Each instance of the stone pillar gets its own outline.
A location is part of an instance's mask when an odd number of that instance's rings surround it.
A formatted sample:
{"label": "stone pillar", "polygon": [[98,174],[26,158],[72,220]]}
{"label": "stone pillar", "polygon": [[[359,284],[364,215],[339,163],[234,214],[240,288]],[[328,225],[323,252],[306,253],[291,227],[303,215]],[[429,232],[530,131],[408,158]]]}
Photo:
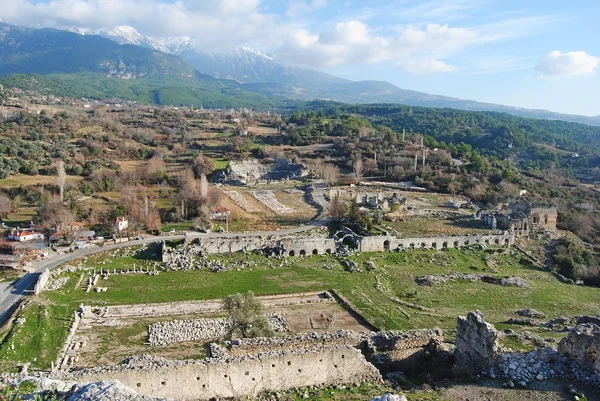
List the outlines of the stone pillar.
{"label": "stone pillar", "polygon": [[501,351],[501,347],[499,343],[500,333],[490,324],[486,322],[480,312],[470,312],[466,317],[458,316],[455,355],[456,366],[470,374],[476,375],[491,368],[497,364],[498,355]]}

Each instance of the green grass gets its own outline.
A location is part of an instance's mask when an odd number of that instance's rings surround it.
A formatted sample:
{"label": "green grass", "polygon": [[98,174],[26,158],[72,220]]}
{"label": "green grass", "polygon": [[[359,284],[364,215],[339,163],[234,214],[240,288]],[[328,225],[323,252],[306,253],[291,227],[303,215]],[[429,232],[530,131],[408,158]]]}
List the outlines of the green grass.
{"label": "green grass", "polygon": [[221,158],[218,158],[214,159],[216,163],[216,167],[215,170],[225,170],[228,166],[230,161],[226,159]]}
{"label": "green grass", "polygon": [[[261,256],[239,254],[210,256],[234,264],[240,261],[253,261],[254,267],[245,270],[214,273],[203,271],[179,272],[161,272],[158,276],[136,275],[116,275],[101,284],[110,288],[106,293],[84,292],[82,288],[74,288],[80,273],[74,273],[65,287],[52,293],[43,293],[40,302],[44,305],[31,305],[25,309],[26,320],[25,327],[10,333],[0,349],[0,359],[10,365],[37,359],[32,366],[47,367],[62,344],[71,315],[80,303],[103,305],[209,299],[222,297],[251,289],[258,295],[264,295],[332,289],[336,289],[352,302],[364,316],[381,328],[397,330],[437,326],[448,331],[455,329],[456,317],[477,309],[483,312],[487,320],[494,324],[506,321],[517,309],[533,308],[545,314],[549,318],[562,315],[595,314],[600,300],[600,291],[596,288],[561,284],[547,272],[535,270],[521,261],[521,256],[515,249],[501,254],[490,250],[415,251],[408,253],[365,253],[351,257],[364,269],[363,273],[350,273],[345,271],[339,259],[333,256],[320,255],[302,259],[290,259],[290,266],[279,267],[279,261]],[[442,274],[454,272],[473,272],[474,270],[503,276],[516,275],[530,281],[531,288],[502,287],[483,283],[453,282],[432,287],[417,286],[414,278],[427,274]],[[119,258],[113,256],[105,258],[101,267],[112,269],[124,269],[145,264],[143,257],[129,255]],[[404,307],[400,307],[411,316],[407,319],[390,297],[401,298],[408,302],[430,308],[433,312],[423,312]],[[98,267],[102,256],[89,257],[85,264]],[[376,265],[375,271],[365,271],[364,266],[367,260],[373,260]],[[6,346],[15,341],[15,351]],[[490,266],[498,269],[498,273],[490,273]]]}
{"label": "green grass", "polygon": [[168,232],[173,229],[177,232],[178,231],[182,231],[193,230],[194,226],[194,222],[182,222],[180,223],[176,223],[165,225],[161,228],[162,233],[163,232]]}

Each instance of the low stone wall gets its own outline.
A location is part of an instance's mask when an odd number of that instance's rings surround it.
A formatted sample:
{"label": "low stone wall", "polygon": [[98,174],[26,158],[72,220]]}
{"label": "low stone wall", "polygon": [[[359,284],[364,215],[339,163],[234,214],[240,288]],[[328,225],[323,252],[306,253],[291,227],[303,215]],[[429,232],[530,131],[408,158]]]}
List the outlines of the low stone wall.
{"label": "low stone wall", "polygon": [[377,252],[402,249],[408,250],[413,249],[444,249],[459,248],[473,245],[508,246],[514,244],[514,235],[510,234],[500,234],[494,235],[475,235],[453,236],[424,237],[406,238],[400,238],[393,236],[380,236],[360,237],[357,243],[358,250],[362,252]]}
{"label": "low stone wall", "polygon": [[[209,340],[222,338],[229,334],[232,327],[232,320],[229,318],[203,318],[191,320],[178,320],[154,323],[148,326],[148,344],[152,346],[163,345],[180,342]],[[285,332],[289,331],[289,326],[282,316],[278,314],[268,314],[266,316],[270,325],[275,332]]]}
{"label": "low stone wall", "polygon": [[363,381],[380,382],[382,379],[377,369],[367,361],[360,351],[352,347],[325,347],[307,350],[265,353],[237,358],[215,359],[200,361],[170,361],[162,359],[148,358],[140,362],[133,361],[116,367],[91,369],[67,374],[56,374],[53,378],[83,382],[91,382],[103,380],[118,380],[125,385],[135,390],[138,394],[155,397],[164,397],[183,400],[221,398],[238,398],[246,396],[255,396],[264,390],[279,391],[308,386],[325,386],[352,383],[359,383]]}
{"label": "low stone wall", "polygon": [[479,312],[470,312],[466,317],[458,316],[455,346],[456,344],[455,355],[456,365],[466,372],[473,374],[478,374],[489,369],[497,364],[500,353],[502,349],[499,342],[500,334],[493,326],[485,321]]}

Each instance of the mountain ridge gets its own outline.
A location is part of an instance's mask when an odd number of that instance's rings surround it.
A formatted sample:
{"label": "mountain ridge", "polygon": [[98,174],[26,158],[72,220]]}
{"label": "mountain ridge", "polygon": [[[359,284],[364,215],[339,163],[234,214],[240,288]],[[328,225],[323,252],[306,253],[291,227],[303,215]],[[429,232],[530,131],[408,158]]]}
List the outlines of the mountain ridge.
{"label": "mountain ridge", "polygon": [[[239,90],[244,89],[284,101],[293,100],[304,101],[318,99],[349,103],[399,103],[412,106],[445,107],[473,111],[497,111],[530,118],[562,120],[600,126],[600,116],[584,116],[558,113],[539,109],[529,109],[430,94],[412,90],[402,89],[386,81],[367,80],[353,81],[331,75],[317,70],[286,66],[278,61],[277,57],[253,48],[240,47],[228,52],[216,53],[204,53],[197,50],[198,44],[194,37],[158,38],[144,36],[130,26],[119,26],[107,31],[91,30],[74,27],[67,30],[22,28],[0,23],[0,74],[23,73],[54,74],[80,72],[101,72],[107,76],[130,79],[141,77],[177,76],[181,78],[194,80],[198,72],[216,79],[236,81],[239,85],[233,85]],[[15,42],[15,37],[7,39],[6,28],[13,33],[27,33],[35,37],[29,44],[36,44],[28,54],[6,53],[6,47]],[[68,46],[61,45],[60,40],[51,41],[43,37],[51,33],[66,40]],[[65,60],[70,60],[72,65],[84,62],[79,68],[64,68]],[[114,48],[101,40],[112,42],[117,46],[131,46]],[[63,64],[60,68],[51,68],[54,62]],[[77,52],[73,53],[73,42]],[[225,82],[226,87],[234,84]],[[65,34],[76,35],[67,38]],[[112,57],[106,57],[106,50]],[[25,53],[21,45],[20,52]]]}

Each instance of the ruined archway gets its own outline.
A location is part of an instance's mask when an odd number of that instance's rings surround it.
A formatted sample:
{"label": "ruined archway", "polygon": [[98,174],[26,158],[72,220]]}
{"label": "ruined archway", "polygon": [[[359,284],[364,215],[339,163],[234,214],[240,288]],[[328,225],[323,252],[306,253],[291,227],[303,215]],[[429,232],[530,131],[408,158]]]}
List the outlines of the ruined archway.
{"label": "ruined archway", "polygon": [[295,256],[295,252],[294,250],[290,250],[288,254],[290,256]]}
{"label": "ruined archway", "polygon": [[318,255],[319,253],[318,249],[313,249],[312,254],[314,255]]}
{"label": "ruined archway", "polygon": [[300,250],[300,251],[299,255],[302,256],[306,256],[306,251],[304,250]]}
{"label": "ruined archway", "polygon": [[385,240],[383,245],[384,251],[389,251],[390,249],[390,242],[389,240]]}
{"label": "ruined archway", "polygon": [[448,242],[443,242],[442,247],[443,248],[448,248]]}
{"label": "ruined archway", "polygon": [[459,241],[455,241],[454,243],[454,247],[457,248],[460,246],[459,243]]}

